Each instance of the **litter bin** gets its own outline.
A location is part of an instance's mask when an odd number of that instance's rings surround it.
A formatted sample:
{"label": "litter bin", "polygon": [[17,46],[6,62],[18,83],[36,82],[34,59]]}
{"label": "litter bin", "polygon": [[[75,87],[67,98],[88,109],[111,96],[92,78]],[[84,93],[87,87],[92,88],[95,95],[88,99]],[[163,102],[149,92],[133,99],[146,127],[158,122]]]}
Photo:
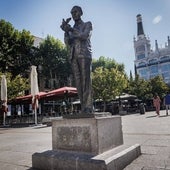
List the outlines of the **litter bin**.
{"label": "litter bin", "polygon": [[140,114],[145,114],[145,110],[144,103],[140,103],[139,108]]}

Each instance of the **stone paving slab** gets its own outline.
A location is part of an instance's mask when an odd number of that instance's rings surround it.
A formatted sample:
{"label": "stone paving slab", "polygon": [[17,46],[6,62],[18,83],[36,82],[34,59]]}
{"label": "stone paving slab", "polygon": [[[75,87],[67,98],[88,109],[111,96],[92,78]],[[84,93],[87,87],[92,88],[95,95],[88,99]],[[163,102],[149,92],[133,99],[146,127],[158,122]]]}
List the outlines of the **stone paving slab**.
{"label": "stone paving slab", "polygon": [[44,151],[52,148],[52,144],[51,127],[47,127],[41,126],[41,128],[39,127],[16,128],[0,128],[0,139],[1,137],[0,144],[0,170],[29,170],[32,165],[32,153]]}
{"label": "stone paving slab", "polygon": [[12,164],[11,163],[9,164],[4,162],[0,162],[0,169],[3,170],[27,170],[30,168],[28,166],[24,166]]}
{"label": "stone paving slab", "polygon": [[157,146],[159,147],[151,146],[142,146],[141,149],[143,154],[149,154],[154,155],[158,154],[156,155],[161,154],[161,151],[165,152],[167,149],[167,147],[162,148],[164,147],[161,147]]}
{"label": "stone paving slab", "polygon": [[147,141],[146,141],[144,145],[146,146],[150,146],[159,147],[157,146],[162,147],[166,147],[170,146],[170,140],[168,139],[151,139]]}
{"label": "stone paving slab", "polygon": [[[129,115],[126,120],[126,117],[122,118],[123,122],[124,141],[127,142],[131,142],[133,145],[133,142],[138,142],[138,139],[141,145],[141,149],[142,155],[125,168],[125,170],[139,170],[137,169],[144,170],[169,170],[170,168],[170,120],[170,116],[165,116],[165,111],[161,111],[161,115],[160,117],[156,117],[154,112],[148,112],[144,115]],[[130,124],[133,119],[133,125]]]}
{"label": "stone paving slab", "polygon": [[[143,115],[138,114],[134,114],[122,116],[122,124],[123,130],[124,144],[133,145],[137,143],[141,145],[142,155],[125,168],[125,170],[170,170],[170,116],[165,116],[166,112],[163,110],[160,117],[157,117],[155,112],[147,112]],[[36,152],[41,152],[52,149],[52,136],[51,127],[39,126],[40,127],[12,128],[7,127],[5,128],[0,128],[0,170],[31,170],[32,162],[32,155]]]}
{"label": "stone paving slab", "polygon": [[138,164],[142,164],[147,167],[163,168],[164,168],[166,167],[165,162],[166,158],[162,155],[162,156],[155,155],[151,155],[147,154],[148,155],[142,154],[144,155],[141,155],[139,159],[134,160],[134,162],[132,163]]}

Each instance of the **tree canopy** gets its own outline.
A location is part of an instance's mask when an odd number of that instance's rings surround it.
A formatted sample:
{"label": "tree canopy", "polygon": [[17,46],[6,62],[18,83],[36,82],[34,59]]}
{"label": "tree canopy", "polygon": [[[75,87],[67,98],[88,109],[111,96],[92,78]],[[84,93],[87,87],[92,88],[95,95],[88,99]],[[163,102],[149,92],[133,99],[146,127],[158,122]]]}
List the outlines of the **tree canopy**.
{"label": "tree canopy", "polygon": [[122,72],[124,72],[124,64],[117,63],[114,59],[103,57],[105,56],[100,56],[99,59],[93,59],[92,70],[93,72],[96,68],[100,67],[107,68],[107,69],[116,68],[118,70]]}
{"label": "tree canopy", "polygon": [[145,80],[141,78],[140,78],[137,74],[133,80],[132,76],[129,80],[128,87],[128,92],[135,95],[140,99],[144,101],[149,100],[147,99],[152,99],[154,94],[156,93],[162,98],[164,97],[167,91],[169,91],[169,86],[164,82],[162,77],[161,76],[157,76],[149,80]]}
{"label": "tree canopy", "polygon": [[0,20],[0,45],[1,43],[0,50],[0,71],[3,72],[9,71],[12,73],[12,77],[14,77],[20,74],[21,74],[30,67],[32,58],[33,57],[31,52],[32,50],[34,39],[30,32],[25,30],[19,31],[15,29],[14,28],[11,23],[7,22],[4,20]]}
{"label": "tree canopy", "polygon": [[104,103],[104,109],[105,111],[106,102],[111,100],[115,99],[116,96],[120,95],[127,86],[127,77],[124,71],[124,65],[116,63],[113,59],[111,59],[102,57],[97,60],[93,61],[93,65],[95,65],[93,68],[92,77],[92,81],[93,93],[94,99],[102,99]]}
{"label": "tree canopy", "polygon": [[11,23],[7,22],[4,20],[0,20],[0,44],[1,42],[0,51],[0,72],[4,73],[11,72],[11,79],[15,79],[19,76],[29,79],[31,65],[37,65],[37,70],[41,75],[41,86],[47,84],[43,82],[47,79],[49,85],[48,89],[60,87],[66,85],[67,85],[69,76],[71,72],[70,70],[70,66],[67,59],[67,51],[64,44],[59,40],[53,37],[48,35],[40,45],[36,47],[34,45],[35,36],[31,35],[29,31],[24,30],[20,31],[16,30]]}
{"label": "tree canopy", "polygon": [[[6,74],[5,72],[7,83],[7,92],[8,100],[10,100],[16,98],[17,96],[21,96],[24,95],[24,91],[27,90],[29,90],[30,86],[29,88],[29,83],[28,79],[24,78],[20,75],[18,75],[14,78],[12,78],[12,74],[8,72]],[[1,73],[0,71],[0,79],[1,77],[4,73]]]}
{"label": "tree canopy", "polygon": [[56,79],[54,88],[60,87],[65,85],[68,83],[67,80],[71,72],[70,65],[68,61],[68,54],[65,46],[60,40],[56,39],[52,38],[54,37],[48,35],[46,39],[40,44],[39,51],[39,55],[41,59],[40,64],[38,64],[42,66],[42,73],[45,79]]}

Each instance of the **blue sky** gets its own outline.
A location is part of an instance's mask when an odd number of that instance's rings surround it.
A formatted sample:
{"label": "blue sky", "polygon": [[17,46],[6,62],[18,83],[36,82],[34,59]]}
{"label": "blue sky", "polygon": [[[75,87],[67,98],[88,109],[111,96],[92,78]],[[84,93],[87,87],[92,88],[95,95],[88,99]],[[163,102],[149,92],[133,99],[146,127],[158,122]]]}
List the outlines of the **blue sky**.
{"label": "blue sky", "polygon": [[170,0],[100,0],[0,0],[0,18],[10,22],[16,29],[20,30],[25,29],[31,32],[33,35],[44,38],[48,35],[51,35],[59,39],[63,42],[63,32],[60,28],[61,23],[63,18],[70,17],[70,10],[74,5],[78,5],[82,7],[84,13],[82,19],[85,21],[91,21],[93,25],[92,40],[93,58],[98,58],[102,56],[113,58],[119,63],[123,63],[125,66],[125,70],[129,76],[130,69],[134,74],[134,62],[135,58],[133,44],[133,38],[137,33],[136,15],[141,13],[142,17],[145,35],[150,37],[152,49],[154,49],[155,40],[158,40],[159,47],[164,46],[167,41],[167,36],[170,36]]}

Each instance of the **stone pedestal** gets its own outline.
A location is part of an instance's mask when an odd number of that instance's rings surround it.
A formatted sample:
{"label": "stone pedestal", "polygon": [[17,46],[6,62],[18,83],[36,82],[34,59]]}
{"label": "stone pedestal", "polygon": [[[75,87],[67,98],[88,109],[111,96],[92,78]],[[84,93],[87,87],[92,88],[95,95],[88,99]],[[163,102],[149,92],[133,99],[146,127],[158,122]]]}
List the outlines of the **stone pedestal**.
{"label": "stone pedestal", "polygon": [[75,119],[65,119],[53,122],[52,131],[52,146],[53,150],[63,150],[81,152],[88,153],[96,155],[102,153],[106,151],[122,144],[123,144],[123,137],[122,132],[121,119],[118,115],[114,117],[99,117],[95,118]]}
{"label": "stone pedestal", "polygon": [[53,120],[52,125],[52,150],[41,153],[37,153],[33,154],[32,159],[32,163],[33,167],[38,169],[45,170],[108,170],[118,170],[122,169],[137,157],[141,154],[140,148],[139,144],[131,147],[123,145],[123,138],[121,120],[121,116],[108,116],[106,117],[83,118],[77,119],[69,119]]}

